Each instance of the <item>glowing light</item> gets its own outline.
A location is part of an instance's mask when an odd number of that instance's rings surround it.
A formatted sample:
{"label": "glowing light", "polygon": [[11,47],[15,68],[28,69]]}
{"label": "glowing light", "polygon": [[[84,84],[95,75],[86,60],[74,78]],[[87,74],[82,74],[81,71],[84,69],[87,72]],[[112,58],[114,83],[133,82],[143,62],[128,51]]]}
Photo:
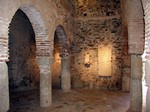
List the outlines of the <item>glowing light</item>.
{"label": "glowing light", "polygon": [[90,58],[89,53],[86,53],[85,55],[85,59],[84,63],[86,64],[89,63],[89,56]]}
{"label": "glowing light", "polygon": [[101,76],[111,76],[112,69],[111,68],[112,62],[111,61],[111,57],[112,53],[111,55],[112,50],[110,45],[104,46],[105,45],[101,45],[100,47],[99,45],[98,52],[98,75]]}
{"label": "glowing light", "polygon": [[61,60],[60,53],[56,52],[58,53],[55,53],[54,59],[55,57],[55,62],[59,62],[60,64]]}

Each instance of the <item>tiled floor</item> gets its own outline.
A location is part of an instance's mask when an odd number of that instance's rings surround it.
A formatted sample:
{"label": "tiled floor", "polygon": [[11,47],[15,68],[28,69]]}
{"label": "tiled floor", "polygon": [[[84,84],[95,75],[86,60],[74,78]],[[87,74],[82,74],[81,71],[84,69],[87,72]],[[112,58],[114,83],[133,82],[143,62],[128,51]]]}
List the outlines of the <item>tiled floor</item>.
{"label": "tiled floor", "polygon": [[65,93],[60,90],[53,90],[53,104],[51,107],[47,108],[40,108],[39,105],[39,98],[38,91],[34,91],[26,92],[18,94],[14,93],[15,94],[14,97],[12,96],[11,104],[11,108],[9,112],[125,112],[128,110],[129,106],[129,93],[125,93],[120,91],[114,91],[96,90],[77,89],[75,90],[71,90],[70,92],[66,93]]}

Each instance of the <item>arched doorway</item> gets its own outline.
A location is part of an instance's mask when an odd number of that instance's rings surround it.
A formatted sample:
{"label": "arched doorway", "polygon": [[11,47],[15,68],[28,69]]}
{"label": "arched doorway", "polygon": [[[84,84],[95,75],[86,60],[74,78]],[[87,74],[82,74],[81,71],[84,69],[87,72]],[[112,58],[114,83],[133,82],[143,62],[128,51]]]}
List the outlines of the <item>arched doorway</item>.
{"label": "arched doorway", "polygon": [[51,66],[52,78],[52,89],[61,89],[61,61],[60,52],[60,48],[57,35],[56,36],[56,32],[55,31],[54,38],[54,53],[53,51],[54,58],[54,62]]}
{"label": "arched doorway", "polygon": [[71,87],[70,74],[70,55],[69,42],[67,36],[63,27],[64,26],[58,25],[60,26],[57,26],[54,36],[54,54],[53,52],[54,58],[54,62],[52,66],[51,65],[52,77],[52,87],[55,89],[60,89],[60,88],[64,91],[69,91]]}
{"label": "arched doorway", "polygon": [[[32,101],[37,100],[36,104],[34,105],[38,106],[39,104],[39,88],[40,74],[39,67],[36,61],[36,54],[35,35],[32,26],[28,18],[22,10],[18,9],[15,14],[11,22],[9,29],[9,56],[8,69],[9,83],[10,103],[10,108],[12,108],[15,106],[23,106],[24,104],[31,105]],[[27,99],[30,97],[32,100]],[[32,91],[36,89],[36,93],[35,91]]]}
{"label": "arched doorway", "polygon": [[[20,43],[20,41],[17,41],[19,44],[18,51],[26,51],[27,49],[33,53],[24,53],[24,59],[26,59],[27,60],[22,63],[29,63],[26,65],[30,65],[28,67],[24,69],[25,73],[26,73],[27,68],[31,70],[33,72],[34,70],[31,69],[36,68],[35,70],[39,75],[36,75],[36,72],[35,74],[36,78],[37,82],[36,82],[33,77],[29,77],[31,76],[31,74],[24,78],[23,76],[22,78],[23,80],[19,79],[21,80],[17,82],[15,82],[18,86],[15,87],[17,87],[21,85],[23,84],[24,85],[29,86],[29,87],[24,87],[24,89],[35,88],[39,86],[39,91],[40,106],[45,107],[47,107],[51,105],[52,101],[51,96],[51,92],[50,67],[50,63],[52,63],[52,57],[50,56],[50,52],[52,52],[52,49],[49,48],[50,44],[50,42],[48,39],[48,34],[46,29],[44,23],[43,19],[37,9],[36,9],[32,6],[28,5],[24,5],[19,8],[19,12],[23,12],[25,14],[17,14],[20,15],[26,15],[30,22],[33,28],[31,32],[27,31],[24,32],[29,32],[29,34],[22,33],[25,34],[21,37],[25,37],[29,35],[33,38],[27,39],[28,38],[23,38]],[[22,30],[28,30],[29,26],[24,22],[21,26],[19,23],[20,27],[20,32],[22,32]],[[16,32],[17,36],[19,31],[17,31],[15,25],[13,31]],[[18,60],[22,54],[22,52],[18,52]],[[35,63],[36,67],[31,65],[30,62],[33,63]],[[20,67],[16,67],[20,64],[17,60],[17,62],[18,64],[14,67],[18,68]],[[29,41],[30,42],[24,42],[23,40]],[[26,19],[24,19],[22,20],[27,22]],[[30,47],[30,45],[32,42],[32,47]],[[9,43],[9,50],[11,46]],[[17,20],[15,20],[20,22],[20,19]],[[27,56],[25,55],[29,55],[32,54],[31,56]],[[26,25],[22,27],[23,24]],[[20,33],[20,35],[18,37],[22,35]],[[33,82],[34,82],[35,81],[35,83],[30,83]],[[9,98],[7,101],[9,102]],[[33,87],[30,88],[30,86],[31,86]],[[25,27],[25,29],[22,28]],[[34,80],[30,80],[30,79],[32,79]],[[15,40],[13,40],[14,41],[15,43]],[[22,47],[24,46],[25,48]],[[24,86],[20,87],[21,88]]]}

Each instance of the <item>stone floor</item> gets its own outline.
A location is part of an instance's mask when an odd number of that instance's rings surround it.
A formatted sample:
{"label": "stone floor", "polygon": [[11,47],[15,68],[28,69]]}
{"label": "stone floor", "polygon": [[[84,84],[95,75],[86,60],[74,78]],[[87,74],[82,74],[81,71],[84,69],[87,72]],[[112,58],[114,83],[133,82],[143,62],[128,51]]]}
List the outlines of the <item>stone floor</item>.
{"label": "stone floor", "polygon": [[9,112],[125,112],[128,110],[129,106],[129,93],[125,93],[120,91],[114,91],[96,90],[77,89],[75,90],[71,90],[70,92],[66,93],[65,93],[60,90],[53,90],[53,103],[52,107],[46,108],[40,108],[39,105],[39,92],[37,91],[32,91],[21,93],[23,92],[18,93],[15,93],[11,94],[11,108]]}

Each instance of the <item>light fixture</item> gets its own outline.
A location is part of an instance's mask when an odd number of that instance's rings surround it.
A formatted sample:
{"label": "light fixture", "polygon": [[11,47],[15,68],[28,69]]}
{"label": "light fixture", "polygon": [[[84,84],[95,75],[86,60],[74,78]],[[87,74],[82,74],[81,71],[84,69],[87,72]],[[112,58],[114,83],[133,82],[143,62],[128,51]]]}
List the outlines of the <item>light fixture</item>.
{"label": "light fixture", "polygon": [[90,55],[87,51],[85,54],[84,66],[86,67],[90,67]]}
{"label": "light fixture", "polygon": [[98,75],[101,76],[111,76],[112,72],[112,49],[111,45],[99,45],[98,50]]}
{"label": "light fixture", "polygon": [[54,58],[55,58],[55,62],[60,63],[61,61],[60,53],[58,52],[56,52]]}

